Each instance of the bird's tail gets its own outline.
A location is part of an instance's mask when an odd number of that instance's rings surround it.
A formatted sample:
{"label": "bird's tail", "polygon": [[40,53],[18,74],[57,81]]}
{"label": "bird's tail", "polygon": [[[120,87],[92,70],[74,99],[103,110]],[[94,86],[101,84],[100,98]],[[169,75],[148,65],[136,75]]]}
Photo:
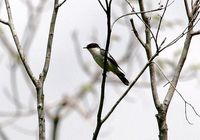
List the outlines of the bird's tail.
{"label": "bird's tail", "polygon": [[120,72],[118,72],[117,75],[122,82],[126,85],[128,86],[129,84],[129,82],[125,77],[124,73]]}

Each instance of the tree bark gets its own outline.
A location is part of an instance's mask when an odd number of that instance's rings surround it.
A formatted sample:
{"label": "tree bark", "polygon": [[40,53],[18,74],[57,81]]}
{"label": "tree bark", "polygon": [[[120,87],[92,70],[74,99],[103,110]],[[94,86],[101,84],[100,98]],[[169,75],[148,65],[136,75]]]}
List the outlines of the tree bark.
{"label": "tree bark", "polygon": [[158,111],[158,114],[156,114],[157,121],[159,130],[159,140],[168,140],[168,129],[166,121],[166,112],[163,108],[162,106],[161,106]]}

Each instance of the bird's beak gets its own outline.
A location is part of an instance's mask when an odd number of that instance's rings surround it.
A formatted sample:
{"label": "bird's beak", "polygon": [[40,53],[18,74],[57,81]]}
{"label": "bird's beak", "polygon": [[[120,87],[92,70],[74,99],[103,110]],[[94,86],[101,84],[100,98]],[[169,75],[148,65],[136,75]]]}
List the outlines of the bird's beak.
{"label": "bird's beak", "polygon": [[83,47],[83,49],[87,49],[87,47]]}

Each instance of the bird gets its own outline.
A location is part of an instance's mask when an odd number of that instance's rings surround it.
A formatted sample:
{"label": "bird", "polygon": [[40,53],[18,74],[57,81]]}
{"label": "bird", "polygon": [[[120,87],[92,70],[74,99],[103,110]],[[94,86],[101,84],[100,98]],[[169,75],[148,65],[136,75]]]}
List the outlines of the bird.
{"label": "bird", "polygon": [[[104,60],[106,52],[104,49],[100,48],[100,46],[96,43],[92,43],[88,44],[85,48],[84,46],[83,48],[88,50],[98,65],[103,69],[104,69]],[[129,81],[127,80],[123,71],[119,66],[114,58],[108,53],[107,54],[107,69],[108,73],[110,71],[116,75],[117,75],[120,80],[126,85],[128,86],[129,85]]]}

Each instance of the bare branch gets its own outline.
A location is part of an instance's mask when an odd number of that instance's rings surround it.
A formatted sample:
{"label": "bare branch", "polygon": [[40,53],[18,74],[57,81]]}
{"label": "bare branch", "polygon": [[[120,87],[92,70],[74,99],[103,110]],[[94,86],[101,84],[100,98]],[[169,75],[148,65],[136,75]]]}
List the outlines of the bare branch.
{"label": "bare branch", "polygon": [[52,45],[53,41],[55,26],[57,15],[59,6],[58,8],[57,6],[59,2],[59,0],[55,0],[54,5],[54,7],[51,20],[49,31],[47,46],[46,55],[45,61],[42,72],[41,71],[40,76],[39,78],[42,83],[43,83],[46,78],[49,68],[51,56]]}
{"label": "bare branch", "polygon": [[98,0],[98,1],[100,5],[106,14],[106,12],[107,10],[105,8],[101,1],[102,0]]}
{"label": "bare branch", "polygon": [[174,93],[176,85],[177,85],[179,77],[185,61],[186,59],[189,48],[191,41],[192,36],[190,35],[192,34],[188,33],[185,40],[184,46],[181,57],[180,58],[176,68],[174,76],[172,82],[172,84],[168,90],[168,92],[165,98],[164,103],[166,107],[166,109],[167,109],[170,103]]}
{"label": "bare branch", "polygon": [[[105,0],[107,11],[109,7],[108,0]],[[110,1],[111,1],[112,0],[110,0]]]}
{"label": "bare branch", "polygon": [[192,35],[193,28],[199,20],[199,19],[194,23],[196,19],[199,14],[198,8],[199,10],[199,5],[197,5],[199,2],[199,0],[197,0],[192,8],[193,8],[192,11],[191,16],[192,14],[192,16],[188,24],[188,30],[184,44],[184,45],[181,56],[180,55],[179,61],[175,70],[175,71],[172,81],[172,86],[171,84],[168,90],[166,97],[165,95],[164,104],[165,106],[163,107],[167,110],[169,106],[169,105],[174,94],[175,88],[178,82],[179,77],[185,62],[190,46],[191,40],[193,36]]}
{"label": "bare branch", "polygon": [[198,35],[200,34],[200,30],[196,31],[194,31],[190,34],[193,36]]}
{"label": "bare branch", "polygon": [[[157,30],[156,35],[156,41],[158,41],[158,37],[161,26],[163,19],[167,9],[167,6],[169,2],[169,0],[166,1],[168,2],[166,2],[164,10],[161,17],[160,18]],[[158,51],[158,47],[157,45],[157,49]]]}
{"label": "bare branch", "polygon": [[14,25],[11,10],[9,0],[5,0],[6,7],[8,19],[8,22],[6,22],[2,20],[0,22],[6,25],[8,25],[11,31],[15,44],[17,48],[18,53],[23,64],[25,68],[25,69],[36,88],[37,92],[37,103],[38,115],[39,133],[39,140],[45,140],[45,123],[44,102],[43,85],[49,68],[51,53],[52,44],[56,18],[57,16],[58,8],[67,0],[65,0],[59,5],[58,6],[59,0],[55,0],[54,3],[54,8],[50,27],[49,36],[48,40],[47,47],[46,57],[43,69],[40,75],[39,80],[36,79],[33,74],[26,60],[23,49],[22,48],[17,34]]}
{"label": "bare branch", "polygon": [[35,86],[37,85],[37,81],[32,72],[32,71],[29,66],[26,60],[26,58],[23,52],[21,45],[19,41],[19,39],[14,26],[13,21],[12,15],[10,7],[9,0],[5,0],[6,7],[8,18],[9,22],[8,20],[8,25],[11,31],[15,44],[17,48],[17,50],[19,54],[21,60],[24,66],[27,73]]}
{"label": "bare branch", "polygon": [[67,0],[63,0],[62,2],[56,5],[56,8],[58,8],[62,6]]}
{"label": "bare branch", "polygon": [[185,117],[187,121],[190,125],[192,125],[194,124],[190,122],[187,115],[187,104],[185,102]]}
{"label": "bare branch", "polygon": [[189,32],[191,32],[192,35],[192,29],[195,25],[196,27],[196,25],[200,20],[199,18],[196,22],[197,23],[193,23],[195,24],[191,27],[192,20],[187,27],[183,30],[181,34],[176,37],[176,38],[171,41],[165,46],[158,51],[162,51],[162,50],[167,48],[171,46],[181,39],[181,38]]}
{"label": "bare branch", "polygon": [[52,46],[54,34],[55,27],[57,16],[58,10],[60,6],[58,6],[59,2],[59,0],[55,0],[54,3],[54,7],[51,20],[49,31],[47,46],[46,52],[46,56],[44,64],[43,69],[39,76],[39,80],[41,85],[37,89],[37,97],[38,111],[39,127],[40,125],[39,132],[39,136],[41,140],[45,140],[45,129],[44,106],[44,102],[43,85],[45,80],[49,69],[51,57]]}
{"label": "bare branch", "polygon": [[[148,60],[152,57],[151,42],[151,35],[150,37],[151,33],[153,37],[156,45],[157,47],[156,46],[157,50],[158,53],[159,49],[156,39],[153,34],[150,27],[151,27],[149,19],[146,15],[145,13],[141,13],[142,18],[145,24],[145,30],[146,40],[145,47],[146,45],[145,49]],[[150,65],[149,69],[150,75],[151,86],[152,94],[155,106],[158,109],[160,107],[160,103],[157,91],[157,83],[156,78],[155,67],[154,65]],[[143,0],[139,0],[139,3],[140,11],[145,11],[144,7],[144,3]]]}
{"label": "bare branch", "polygon": [[162,46],[165,42],[167,38],[165,37],[159,46],[159,47],[163,47]]}
{"label": "bare branch", "polygon": [[[189,105],[193,110],[198,117],[200,117],[200,116],[192,105],[193,104],[191,104],[187,101],[186,100],[183,96],[176,88],[173,84],[172,81],[170,81],[164,73],[163,71],[157,63],[153,62],[151,63],[154,63],[159,71],[162,75],[167,81],[167,85],[168,84],[170,84],[170,87],[171,85],[178,94],[184,102],[185,106],[185,117],[188,123],[192,125],[192,124],[189,120],[187,116],[187,105]],[[164,85],[165,87],[166,85],[166,84]]]}
{"label": "bare branch", "polygon": [[109,7],[111,7],[112,0],[110,0],[109,3]]}
{"label": "bare branch", "polygon": [[188,21],[190,21],[191,18],[189,6],[187,0],[184,0],[184,3],[187,16],[188,17]]}
{"label": "bare branch", "polygon": [[133,13],[134,12],[134,8],[128,0],[125,0],[131,9]]}
{"label": "bare branch", "polygon": [[98,136],[100,130],[103,123],[101,119],[102,119],[102,114],[104,102],[105,90],[106,77],[107,69],[107,60],[108,56],[107,55],[109,50],[111,35],[112,30],[111,25],[111,8],[112,0],[110,0],[109,5],[107,0],[105,0],[106,2],[106,8],[107,8],[105,12],[106,13],[107,21],[107,36],[106,41],[105,54],[104,61],[103,74],[102,74],[103,76],[101,86],[101,93],[99,106],[97,116],[97,122],[95,130],[93,134],[93,136],[92,140],[96,140]]}
{"label": "bare branch", "polygon": [[130,19],[131,25],[134,33],[136,37],[143,47],[145,48],[145,44],[139,35],[135,26],[134,23],[133,19]]}
{"label": "bare branch", "polygon": [[[145,65],[141,71],[137,76],[130,86],[128,88],[124,93],[117,101],[110,110],[107,114],[102,120],[103,123],[107,120],[112,113],[122,100],[129,92],[129,91],[135,84],[139,78],[150,64],[151,63],[152,63],[155,58],[163,51],[174,44],[182,38],[186,33],[190,31],[191,30],[187,31],[188,25],[179,36],[175,39],[170,42],[164,47],[159,49],[159,51],[154,54]],[[197,113],[198,115],[198,113],[194,111],[196,115]],[[165,40],[164,38],[163,43]],[[195,23],[196,24],[198,21]]]}
{"label": "bare branch", "polygon": [[159,7],[159,8],[151,10],[144,11],[136,12],[134,11],[130,13],[126,14],[123,15],[114,20],[114,22],[112,24],[112,29],[113,27],[117,21],[121,19],[122,18],[132,15],[136,15],[134,14],[138,15],[136,14],[150,13],[162,10],[164,8]]}
{"label": "bare branch", "polygon": [[192,7],[194,3],[193,0],[191,0],[190,6]]}
{"label": "bare branch", "polygon": [[192,6],[191,16],[195,14],[199,9],[200,5],[200,0],[196,0],[194,4]]}
{"label": "bare branch", "polygon": [[0,18],[0,23],[4,24],[8,26],[9,26],[9,23],[1,19]]}

